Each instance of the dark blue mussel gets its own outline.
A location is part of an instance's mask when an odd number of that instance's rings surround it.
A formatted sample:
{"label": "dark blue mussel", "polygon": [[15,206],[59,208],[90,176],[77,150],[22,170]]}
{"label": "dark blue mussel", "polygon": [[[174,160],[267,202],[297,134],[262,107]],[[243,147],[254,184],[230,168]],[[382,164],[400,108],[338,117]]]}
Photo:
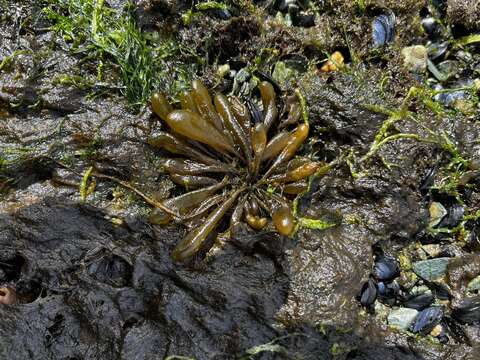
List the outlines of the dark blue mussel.
{"label": "dark blue mussel", "polygon": [[440,323],[443,317],[443,311],[441,307],[428,307],[420,312],[416,317],[411,329],[413,333],[419,333],[423,335],[429,334],[436,325]]}
{"label": "dark blue mussel", "polygon": [[427,46],[428,55],[430,60],[434,60],[439,58],[447,52],[448,46],[448,42],[444,41],[446,42],[436,43],[429,43]]}
{"label": "dark blue mussel", "polygon": [[246,103],[247,107],[248,110],[252,119],[252,120],[255,124],[259,123],[263,121],[263,117],[262,113],[258,107],[251,99],[247,99]]}
{"label": "dark blue mussel", "polygon": [[374,47],[381,47],[388,43],[392,42],[394,37],[395,29],[395,16],[393,12],[389,12],[391,13],[381,15],[375,18],[372,22],[372,39]]}
{"label": "dark blue mussel", "polygon": [[429,39],[433,40],[437,40],[442,39],[448,36],[448,29],[442,26],[440,22],[436,19],[433,17],[429,16],[422,19],[421,22],[422,27],[426,35],[427,35]]}
{"label": "dark blue mussel", "polygon": [[436,337],[439,341],[440,343],[444,344],[448,342],[449,340],[449,338],[446,331],[445,332],[445,328],[442,323],[441,330],[441,331]]}
{"label": "dark blue mussel", "polygon": [[453,309],[451,316],[453,318],[461,323],[468,324],[480,323],[480,295],[474,297],[468,298],[462,301],[458,306]]}
{"label": "dark blue mussel", "polygon": [[464,90],[458,90],[452,89],[455,88],[472,86],[474,83],[466,82],[464,85],[463,83],[457,84],[453,84],[453,88],[449,89],[445,89],[439,84],[438,84],[432,88],[436,91],[441,90],[449,90],[445,92],[440,92],[433,96],[434,100],[446,106],[453,104],[456,100],[460,100],[464,99],[468,97],[468,92]]}
{"label": "dark blue mussel", "polygon": [[401,297],[400,291],[401,291],[400,287],[397,282],[393,282],[387,283],[381,281],[377,283],[378,297],[381,302],[387,305],[392,306],[396,304],[397,298]]}
{"label": "dark blue mussel", "polygon": [[375,282],[374,279],[370,278],[363,284],[362,288],[356,298],[361,304],[363,306],[371,310],[374,303],[377,297],[377,287]]}
{"label": "dark blue mussel", "polygon": [[410,297],[403,303],[403,306],[408,308],[412,308],[420,311],[428,307],[433,303],[434,299],[434,297],[432,293],[428,292],[425,293],[417,294]]}
{"label": "dark blue mussel", "polygon": [[377,280],[384,281],[389,281],[399,276],[400,272],[398,264],[395,258],[391,256],[385,255],[381,255],[376,259],[373,270],[373,275]]}
{"label": "dark blue mussel", "polygon": [[377,283],[378,295],[384,297],[393,297],[397,296],[400,292],[400,286],[395,282],[388,283],[382,282],[381,281]]}
{"label": "dark blue mussel", "polygon": [[210,9],[206,12],[212,17],[217,18],[221,20],[227,20],[231,18],[232,16],[231,12],[227,9]]}
{"label": "dark blue mussel", "polygon": [[429,16],[422,19],[421,22],[422,27],[426,34],[430,35],[431,34],[434,32],[437,26],[438,25],[436,19],[433,17]]}
{"label": "dark blue mussel", "polygon": [[450,300],[452,297],[450,291],[446,285],[441,283],[430,282],[428,285],[434,295],[434,297],[440,300]]}
{"label": "dark blue mussel", "polygon": [[469,251],[473,252],[474,251],[480,251],[480,224],[476,223],[475,223],[468,236],[466,240],[466,244],[465,248]]}
{"label": "dark blue mussel", "polygon": [[463,218],[464,213],[464,209],[462,205],[458,204],[452,204],[448,209],[447,215],[441,220],[437,227],[440,228],[444,227],[448,228],[452,228],[456,226],[460,223]]}

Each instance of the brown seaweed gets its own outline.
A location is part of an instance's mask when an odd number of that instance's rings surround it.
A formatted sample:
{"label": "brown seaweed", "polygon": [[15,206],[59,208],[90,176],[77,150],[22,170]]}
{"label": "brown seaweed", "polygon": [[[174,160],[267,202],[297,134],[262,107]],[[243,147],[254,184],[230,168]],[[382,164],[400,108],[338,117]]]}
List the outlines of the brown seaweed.
{"label": "brown seaweed", "polygon": [[195,80],[191,90],[180,94],[180,110],[174,109],[160,93],[152,96],[152,108],[167,128],[149,139],[149,144],[167,151],[174,156],[161,160],[161,166],[174,182],[191,191],[161,202],[163,209],[155,209],[150,216],[150,221],[155,224],[166,224],[172,221],[190,224],[191,229],[175,247],[171,255],[175,261],[186,261],[197,253],[225,216],[230,215],[230,229],[243,222],[253,230],[269,229],[287,237],[294,231],[295,221],[291,206],[291,197],[307,189],[307,178],[321,168],[321,163],[309,158],[293,158],[308,136],[309,128],[307,123],[299,123],[301,104],[291,96],[286,101],[281,123],[283,129],[279,131],[277,103],[282,103],[271,84],[265,81],[259,84],[261,107],[251,98],[245,104],[235,97],[228,98],[222,94],[217,94],[212,98],[203,84]]}

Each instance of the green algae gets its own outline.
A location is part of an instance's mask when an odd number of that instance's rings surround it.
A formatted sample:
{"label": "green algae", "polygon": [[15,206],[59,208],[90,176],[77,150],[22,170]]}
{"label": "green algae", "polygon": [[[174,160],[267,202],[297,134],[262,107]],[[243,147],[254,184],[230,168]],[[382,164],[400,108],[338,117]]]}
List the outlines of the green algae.
{"label": "green algae", "polygon": [[[109,75],[115,74],[122,86],[112,83],[109,89],[118,89],[125,97],[132,108],[137,111],[146,104],[153,90],[164,87],[171,82],[165,80],[169,76],[165,62],[181,55],[182,50],[172,37],[161,38],[155,33],[146,33],[139,28],[133,15],[134,6],[128,2],[121,11],[110,8],[103,1],[85,0],[62,0],[60,1],[50,1],[48,5],[43,8],[43,14],[51,24],[50,29],[54,31],[61,36],[71,52],[84,56],[85,61],[93,62],[97,67],[96,77],[98,81],[109,81]],[[69,79],[65,74],[63,79],[56,79],[57,83],[78,86],[82,88],[90,87],[94,84],[71,74]],[[177,71],[180,79],[189,77],[190,69],[189,65],[178,63]]]}

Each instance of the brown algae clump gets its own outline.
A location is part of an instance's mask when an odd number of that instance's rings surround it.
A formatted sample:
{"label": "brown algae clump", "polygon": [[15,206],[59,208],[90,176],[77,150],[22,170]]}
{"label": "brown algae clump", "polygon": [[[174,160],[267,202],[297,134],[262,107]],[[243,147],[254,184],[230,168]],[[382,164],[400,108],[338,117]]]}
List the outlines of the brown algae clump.
{"label": "brown algae clump", "polygon": [[307,189],[307,178],[320,167],[321,163],[305,158],[295,158],[296,152],[306,140],[309,132],[308,122],[299,122],[302,115],[302,107],[296,96],[287,97],[281,114],[277,106],[276,92],[270,82],[263,82],[258,85],[261,99],[262,111],[250,98],[245,104],[236,97],[228,97],[219,93],[212,99],[206,87],[199,81],[193,81],[192,90],[182,93],[180,100],[180,109],[175,109],[160,92],[151,97],[151,107],[166,126],[166,130],[149,139],[149,144],[167,151],[173,156],[162,160],[163,170],[169,174],[172,181],[184,187],[186,193],[163,201],[163,209],[154,209],[150,216],[150,222],[156,224],[166,224],[173,221],[189,224],[191,229],[172,251],[172,258],[177,261],[185,261],[193,256],[226,215],[230,216],[230,228],[234,227],[243,221],[255,230],[272,227],[281,235],[288,236],[293,232],[295,223],[290,198]]}

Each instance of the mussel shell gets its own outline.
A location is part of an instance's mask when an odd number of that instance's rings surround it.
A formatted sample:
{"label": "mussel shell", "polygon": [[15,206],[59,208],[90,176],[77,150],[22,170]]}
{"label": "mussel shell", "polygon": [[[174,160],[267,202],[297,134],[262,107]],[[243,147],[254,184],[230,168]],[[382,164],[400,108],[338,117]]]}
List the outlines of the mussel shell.
{"label": "mussel shell", "polygon": [[440,43],[431,43],[427,45],[427,49],[428,55],[431,60],[434,60],[440,57],[445,54],[448,48],[448,42],[442,42]]}
{"label": "mussel shell", "polygon": [[370,278],[363,284],[362,288],[357,296],[357,300],[360,301],[361,305],[365,307],[370,308],[374,303],[377,297],[377,287],[375,282],[374,279]]}
{"label": "mussel shell", "polygon": [[247,99],[246,103],[248,111],[250,112],[250,117],[252,120],[254,124],[263,122],[263,115],[261,111],[257,105],[251,99]]}
{"label": "mussel shell", "polygon": [[421,23],[422,27],[427,34],[432,34],[434,31],[437,25],[436,19],[432,17],[426,17],[421,20]]}
{"label": "mussel shell", "polygon": [[296,0],[280,0],[273,2],[274,9],[275,8],[283,12],[285,12],[293,5],[297,6],[296,5]]}
{"label": "mussel shell", "polygon": [[309,28],[315,26],[315,15],[313,14],[308,14],[303,12],[299,12],[299,13],[292,14],[292,22],[294,26]]}
{"label": "mussel shell", "polygon": [[443,311],[441,307],[428,307],[420,312],[415,319],[414,323],[412,325],[411,329],[413,333],[419,333],[423,335],[429,334],[434,327],[442,321],[443,315]]}
{"label": "mussel shell", "polygon": [[467,238],[465,248],[469,251],[480,251],[480,226],[477,224],[475,224]]}
{"label": "mussel shell", "polygon": [[428,307],[433,303],[434,299],[434,297],[430,292],[426,292],[426,293],[417,294],[410,297],[403,303],[403,306],[408,308],[412,308],[420,311]]}
{"label": "mussel shell", "polygon": [[464,300],[457,306],[453,309],[451,314],[452,318],[453,318],[461,323],[468,324],[480,323],[480,295],[474,297],[468,298]]}
{"label": "mussel shell", "polygon": [[442,62],[438,64],[437,63],[437,68],[443,75],[447,80],[450,79],[456,75],[461,69],[461,65],[459,61],[453,60],[446,60]]}
{"label": "mussel shell", "polygon": [[381,47],[388,43],[393,41],[395,29],[395,16],[393,12],[388,13],[390,14],[383,14],[375,18],[372,22],[372,39],[374,47]]}
{"label": "mussel shell", "polygon": [[446,333],[444,326],[442,326],[441,333],[438,335],[436,337],[440,343],[445,344],[449,341],[449,338]]}
{"label": "mussel shell", "polygon": [[449,300],[453,297],[452,296],[449,289],[448,288],[445,284],[433,282],[428,282],[428,286],[432,291],[433,292],[435,297],[440,300]]}
{"label": "mussel shell", "polygon": [[272,85],[275,91],[275,93],[280,94],[281,94],[283,90],[282,89],[281,87],[270,74],[267,73],[259,70],[255,70],[254,73],[254,75],[258,77],[260,80],[268,82]]}
{"label": "mussel shell", "polygon": [[400,285],[396,282],[386,283],[381,281],[377,283],[378,293],[379,295],[386,296],[391,296],[399,294],[400,290]]}
{"label": "mussel shell", "polygon": [[210,16],[221,20],[227,20],[231,18],[232,16],[231,12],[227,9],[210,9],[205,12]]}
{"label": "mussel shell", "polygon": [[445,0],[432,0],[431,3],[434,9],[438,14],[437,16],[443,17],[444,16],[447,9],[447,1]]}
{"label": "mussel shell", "polygon": [[393,257],[386,255],[382,255],[377,258],[374,265],[373,272],[373,276],[378,280],[385,281],[389,281],[399,276],[400,272],[397,262]]}
{"label": "mussel shell", "polygon": [[458,204],[452,204],[447,210],[447,215],[442,218],[437,227],[441,228],[443,227],[448,228],[452,228],[456,226],[460,223],[463,218],[464,213],[464,209],[462,205]]}
{"label": "mussel shell", "polygon": [[400,295],[400,287],[397,282],[386,283],[381,281],[377,283],[377,291],[379,300],[383,303],[392,306],[396,303],[397,299]]}
{"label": "mussel shell", "polygon": [[432,167],[431,167],[423,177],[419,186],[419,191],[423,194],[421,195],[426,195],[431,186],[433,185],[435,176],[437,171],[437,165],[436,165]]}
{"label": "mussel shell", "polygon": [[438,233],[434,234],[424,230],[420,230],[415,236],[418,241],[423,245],[427,244],[446,243],[450,242],[451,238],[449,234],[443,233]]}
{"label": "mussel shell", "polygon": [[431,74],[440,82],[444,83],[450,80],[462,70],[460,62],[455,60],[446,60],[436,65],[429,59],[427,59],[427,67]]}
{"label": "mussel shell", "polygon": [[427,16],[421,20],[421,25],[429,39],[438,41],[438,40],[447,38],[448,36],[448,29],[445,29],[447,28],[441,26],[441,24],[438,20],[433,17],[429,16]]}
{"label": "mussel shell", "polygon": [[434,96],[434,100],[442,104],[447,106],[452,104],[454,101],[459,100],[466,98],[467,94],[465,91],[461,90],[455,90],[457,91],[453,91],[444,93],[440,93]]}

